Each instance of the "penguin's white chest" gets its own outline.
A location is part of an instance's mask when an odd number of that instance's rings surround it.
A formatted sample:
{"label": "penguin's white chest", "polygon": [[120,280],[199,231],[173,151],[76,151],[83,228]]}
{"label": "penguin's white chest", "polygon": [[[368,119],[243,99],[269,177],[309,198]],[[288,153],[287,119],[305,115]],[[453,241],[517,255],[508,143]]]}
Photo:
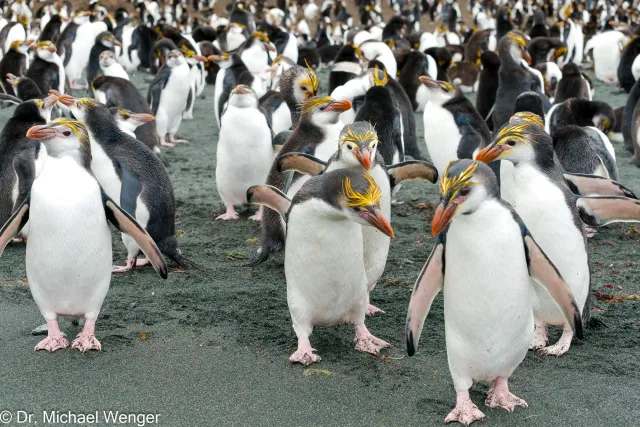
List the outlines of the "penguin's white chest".
{"label": "penguin's white chest", "polygon": [[173,118],[182,114],[186,107],[189,93],[191,86],[190,70],[188,65],[185,63],[171,69],[171,73],[166,85],[161,92],[160,100],[158,110],[161,110],[167,114],[169,118]]}
{"label": "penguin's white chest", "polygon": [[129,81],[129,77],[127,73],[124,69],[122,65],[116,62],[113,63],[113,64],[109,66],[102,69],[105,76],[110,76],[115,77],[122,78]]}
{"label": "penguin's white chest", "polygon": [[69,157],[59,158],[49,158],[40,175],[33,183],[29,216],[30,230],[26,253],[26,268],[32,294],[45,318],[49,319],[51,315],[83,315],[98,312],[110,283],[112,259],[111,236],[106,219],[99,186],[93,177]]}
{"label": "penguin's white chest", "polygon": [[[367,280],[367,286],[369,291],[373,288],[382,275],[386,265],[390,243],[390,238],[378,230],[373,227],[367,226],[361,226],[363,235],[363,258]],[[380,202],[380,206],[383,213],[386,218],[391,221],[391,190],[387,174],[381,166],[376,166],[370,173],[382,191],[382,196]]]}
{"label": "penguin's white chest", "polygon": [[287,283],[287,300],[294,323],[298,322],[314,325],[323,325],[339,323],[361,323],[364,319],[366,291],[366,277],[363,262],[363,243],[360,225],[344,218],[326,203],[318,199],[312,199],[296,206],[291,210],[288,221],[287,236],[285,251],[285,272]]}
{"label": "penguin's white chest", "polygon": [[76,36],[72,44],[72,48],[71,57],[66,67],[66,71],[70,80],[74,81],[80,79],[81,76],[84,69],[88,64],[90,52],[95,40],[93,28],[91,23],[86,23],[79,26],[76,31]]}
{"label": "penguin's white chest", "polygon": [[456,215],[448,230],[445,251],[446,266],[443,291],[444,297],[445,329],[449,365],[456,389],[470,386],[469,381],[491,380],[498,376],[508,376],[524,358],[533,335],[533,316],[530,283],[520,228],[506,208],[494,200],[485,202],[471,215]]}
{"label": "penguin's white chest", "polygon": [[458,127],[455,122],[453,115],[446,109],[432,102],[428,102],[425,106],[424,111],[423,118],[426,148],[433,163],[441,175],[449,162],[458,159],[458,148],[462,135]]}

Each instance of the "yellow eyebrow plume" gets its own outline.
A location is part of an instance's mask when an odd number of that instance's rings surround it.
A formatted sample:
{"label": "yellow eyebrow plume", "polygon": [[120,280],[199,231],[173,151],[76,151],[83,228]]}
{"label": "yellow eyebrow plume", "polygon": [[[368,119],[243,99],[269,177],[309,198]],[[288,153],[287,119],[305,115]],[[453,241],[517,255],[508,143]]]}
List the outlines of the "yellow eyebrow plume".
{"label": "yellow eyebrow plume", "polygon": [[340,142],[342,144],[349,142],[357,143],[360,142],[369,142],[367,141],[375,142],[379,142],[376,131],[372,127],[367,129],[362,133],[354,133],[350,125],[347,125],[346,130],[346,135],[343,136]]}
{"label": "yellow eyebrow plume", "polygon": [[307,75],[307,79],[311,86],[313,90],[313,92],[315,95],[318,91],[319,86],[319,82],[317,76],[314,71],[310,66],[305,57],[305,63],[308,70]]}
{"label": "yellow eyebrow plume", "polygon": [[350,177],[345,178],[342,185],[343,195],[346,200],[346,205],[350,207],[366,207],[376,205],[379,201],[382,195],[381,189],[380,188],[369,174],[365,172],[364,177],[368,181],[369,185],[368,189],[363,193],[356,191],[352,188]]}
{"label": "yellow eyebrow plume", "polygon": [[58,124],[65,126],[72,130],[78,139],[80,143],[84,145],[90,141],[89,135],[85,125],[78,121],[65,118],[59,118],[52,121],[51,124],[54,127]]}
{"label": "yellow eyebrow plume", "polygon": [[328,97],[322,97],[312,98],[303,102],[298,104],[297,107],[301,114],[305,114],[311,111],[318,106],[325,103],[329,103],[333,101],[333,98],[326,96]]}
{"label": "yellow eyebrow plume", "polygon": [[379,70],[378,66],[375,66],[373,74],[373,81],[375,86],[384,86],[388,83],[389,79],[386,70],[383,69],[383,76],[381,80],[379,77]]}
{"label": "yellow eyebrow plume", "polygon": [[483,183],[485,181],[470,181],[478,166],[478,162],[474,161],[458,175],[450,178],[448,172],[451,162],[448,164],[443,173],[440,180],[440,192],[442,196],[451,193],[449,201],[455,198],[460,190],[464,187],[470,185],[475,185]]}

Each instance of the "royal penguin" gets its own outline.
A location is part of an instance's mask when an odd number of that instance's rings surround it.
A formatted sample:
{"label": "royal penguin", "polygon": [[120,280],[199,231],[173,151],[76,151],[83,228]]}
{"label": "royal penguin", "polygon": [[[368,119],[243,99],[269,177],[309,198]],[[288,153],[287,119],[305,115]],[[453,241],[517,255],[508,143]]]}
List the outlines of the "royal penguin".
{"label": "royal penguin", "polygon": [[[59,118],[48,124],[32,126],[25,135],[45,145],[49,157],[34,181],[28,196],[0,231],[0,252],[4,249],[9,240],[29,221],[29,238],[26,250],[26,272],[33,298],[47,323],[48,336],[35,346],[34,350],[45,350],[50,352],[69,347],[80,351],[101,350],[101,343],[95,338],[95,324],[110,285],[112,262],[111,235],[107,220],[136,242],[145,253],[161,277],[167,278],[167,268],[161,253],[153,240],[136,221],[103,191],[90,169],[91,155],[88,131],[81,122]],[[59,327],[58,316],[83,316],[85,321],[83,328],[71,345]]]}
{"label": "royal penguin", "polygon": [[[444,297],[445,334],[448,364],[456,394],[456,407],[445,417],[445,423],[457,422],[467,426],[486,417],[470,399],[469,390],[474,382],[493,382],[485,401],[486,406],[512,412],[517,406],[528,408],[527,402],[511,393],[507,381],[525,357],[533,338],[535,297],[533,291],[544,292],[577,337],[582,337],[582,321],[579,308],[571,290],[527,223],[500,197],[498,184],[492,171],[485,165],[467,159],[451,162],[440,180],[441,202],[436,211],[432,224],[432,233],[437,237],[436,244],[417,279],[410,299],[406,323],[407,354],[412,357],[417,350],[421,332],[434,300],[442,289]],[[495,258],[495,253],[503,254],[498,263]]]}
{"label": "royal penguin", "polygon": [[57,44],[61,33],[62,24],[62,20],[61,16],[56,14],[52,16],[43,28],[41,34],[40,32],[39,40],[46,41],[46,40],[50,41],[55,44]]}
{"label": "royal penguin", "polygon": [[[352,105],[349,101],[338,101],[330,97],[312,97],[298,106],[301,114],[298,125],[286,140],[279,151],[280,156],[293,151],[312,155],[324,161],[334,154],[338,145],[338,139],[343,126],[339,119],[341,113],[350,109]],[[277,212],[267,208],[263,214],[261,224],[261,236],[260,247],[257,254],[252,261],[253,265],[264,262],[274,253],[279,251],[284,247],[285,239],[285,229],[280,217]],[[277,169],[277,162],[273,162],[266,183],[279,189],[290,197],[294,195],[309,177],[291,173],[280,173]]]}
{"label": "royal penguin", "polygon": [[205,85],[204,67],[204,63],[207,59],[193,50],[183,47],[182,51],[186,61],[190,69],[190,89],[186,108],[183,114],[183,119],[188,120],[194,120],[193,112],[196,98],[201,95]]}
{"label": "royal penguin", "polygon": [[[291,170],[312,175],[317,175],[339,169],[350,168],[368,172],[372,177],[381,190],[380,209],[387,219],[391,220],[391,192],[393,187],[408,179],[424,179],[433,183],[437,183],[438,173],[434,166],[425,161],[413,160],[387,166],[377,149],[380,143],[375,128],[368,122],[354,122],[353,124],[345,126],[340,135],[338,150],[326,163],[310,155],[301,153],[288,153],[278,158],[278,168],[280,172]],[[377,230],[369,227],[363,227],[364,262],[367,279],[368,301],[365,315],[369,316],[383,311],[369,302],[369,295],[384,272],[390,243],[389,237]]]}
{"label": "royal penguin", "polygon": [[256,32],[240,47],[240,57],[247,68],[255,77],[262,73],[267,68],[274,58],[271,59],[270,52],[275,52],[275,49],[269,40],[266,34],[261,32]]}
{"label": "royal penguin", "polygon": [[[120,63],[117,62],[114,51],[106,50],[100,54],[99,63],[100,70],[100,74],[104,76],[108,76],[120,78],[127,80],[129,80],[128,74]],[[95,81],[95,77],[92,81]]]}
{"label": "royal penguin", "polygon": [[29,60],[28,55],[31,44],[31,41],[16,41],[11,45],[9,50],[4,55],[0,61],[0,86],[5,93],[11,93],[10,88],[6,86],[5,79],[8,74],[12,74],[18,77],[24,76],[27,70]]}
{"label": "royal penguin", "polygon": [[30,78],[36,83],[43,94],[48,94],[51,89],[57,90],[60,93],[65,93],[67,87],[66,72],[61,59],[58,55],[56,46],[52,43],[48,41],[38,42],[36,49],[36,56],[30,66],[26,73],[26,77]]}
{"label": "royal penguin", "polygon": [[532,25],[529,31],[528,35],[531,40],[541,37],[549,37],[549,31],[544,12],[539,9],[534,11],[532,18]]}
{"label": "royal penguin", "polygon": [[[350,168],[336,170],[309,179],[291,200],[275,187],[269,186],[250,187],[246,198],[252,203],[264,204],[277,212],[287,223],[287,230],[285,258],[285,273],[287,284],[287,301],[298,343],[297,350],[290,356],[289,362],[307,365],[321,361],[308,340],[315,325],[352,324],[356,327],[355,350],[375,354],[390,344],[372,335],[365,326],[365,316],[367,296],[367,279],[363,260],[363,246],[362,225],[373,226],[389,237],[393,237],[393,229],[380,209],[381,190],[368,173]],[[341,251],[335,251],[335,242],[340,241]]]}
{"label": "royal penguin", "polygon": [[[182,139],[174,139],[182,120],[182,115],[186,108],[191,87],[190,78],[190,69],[182,53],[178,50],[174,50],[169,55],[166,64],[161,67],[151,83],[148,91],[147,100],[155,117],[156,130],[162,146],[174,147],[176,143],[185,143],[189,141]],[[164,140],[168,136],[168,141]]]}
{"label": "royal penguin", "polygon": [[428,97],[426,93],[427,89],[418,81],[420,76],[426,75],[437,81],[437,64],[434,57],[417,51],[409,51],[404,58],[398,79],[398,83],[402,86],[410,100],[413,108],[415,112],[423,112]]}
{"label": "royal penguin", "polygon": [[498,89],[499,79],[500,60],[497,54],[491,51],[482,52],[480,59],[482,67],[478,77],[478,86],[475,105],[477,110],[487,123],[490,129],[493,129],[493,121],[492,117],[495,106],[496,94]]}
{"label": "royal penguin", "polygon": [[[259,100],[254,91],[248,86],[239,85],[231,93],[228,104],[222,116],[220,133],[217,146],[216,165],[216,186],[221,199],[226,208],[226,213],[216,217],[217,220],[231,220],[240,218],[234,207],[248,203],[246,197],[248,188],[253,185],[262,185],[266,182],[274,157],[274,151],[272,145],[272,130],[265,114],[259,107]],[[258,212],[248,219],[258,221],[262,220],[263,207],[261,206]]]}
{"label": "royal penguin", "polygon": [[116,122],[120,130],[137,139],[135,132],[141,126],[154,120],[153,114],[137,113],[122,108],[114,107],[110,107],[109,111]]}
{"label": "royal penguin", "polygon": [[9,51],[11,44],[17,41],[23,42],[27,40],[27,35],[25,27],[21,23],[17,22],[8,22],[0,31],[0,45],[2,49],[2,53],[5,54]]}
{"label": "royal penguin", "polygon": [[571,98],[564,102],[554,105],[547,115],[546,119],[545,128],[548,133],[553,135],[556,130],[566,125],[589,126],[594,126],[606,134],[611,130],[614,124],[615,116],[614,112],[610,105],[602,101],[591,101],[583,99]]}
{"label": "royal penguin", "polygon": [[118,60],[128,73],[135,73],[138,67],[141,63],[138,53],[139,49],[138,43],[139,43],[138,37],[134,37],[134,34],[138,34],[135,30],[139,23],[135,18],[129,18],[121,24],[121,34],[120,39],[122,43],[122,47],[119,51]]}
{"label": "royal penguin", "polygon": [[555,61],[559,58],[567,53],[567,49],[563,42],[556,38],[550,38],[546,37],[544,38],[540,37],[530,41],[527,45],[527,51],[529,52],[531,59],[531,66],[533,66],[550,61]]}
{"label": "royal penguin", "polygon": [[[115,77],[101,76],[94,80],[93,87],[96,100],[105,105],[109,108],[114,107],[131,111],[137,114],[144,114],[153,117],[152,112],[146,100],[134,85],[130,81]],[[156,129],[155,118],[137,128],[134,132],[137,139],[146,145],[156,153],[160,153],[159,139]]]}
{"label": "royal penguin", "polygon": [[367,61],[375,60],[382,63],[388,74],[391,79],[397,79],[397,72],[398,68],[396,60],[390,47],[383,42],[375,40],[368,40],[358,45],[362,58]]}
{"label": "royal penguin", "polygon": [[633,130],[633,122],[634,112],[638,103],[640,100],[640,79],[636,81],[627,98],[623,109],[621,127],[621,131],[624,142],[624,146],[627,151],[633,153],[635,149],[632,136]]}
{"label": "royal penguin", "polygon": [[344,85],[345,83],[353,78],[362,74],[362,68],[361,63],[362,53],[360,49],[349,43],[344,45],[335,58],[329,76],[329,81],[328,92],[331,93],[338,87]]}
{"label": "royal penguin", "polygon": [[54,95],[44,100],[37,99],[23,102],[15,108],[12,117],[7,120],[0,134],[0,222],[3,224],[7,222],[13,212],[27,197],[34,179],[39,173],[46,158],[46,150],[39,144],[26,137],[26,133],[32,126],[46,124],[51,115],[51,111],[57,100]]}
{"label": "royal penguin", "polygon": [[429,91],[429,100],[424,108],[423,119],[425,144],[430,157],[439,173],[442,174],[449,162],[459,159],[473,159],[475,154],[491,142],[491,134],[487,125],[473,105],[462,93],[458,92],[447,82],[433,80],[423,75],[420,80]]}
{"label": "royal penguin", "polygon": [[[640,64],[636,60],[640,54],[640,37],[635,37],[624,46],[617,71],[617,77],[620,86],[624,92],[629,93],[637,79],[637,68]],[[636,69],[634,71],[634,65]]]}
{"label": "royal penguin", "polygon": [[600,33],[588,40],[585,46],[585,55],[591,52],[593,57],[594,71],[596,78],[606,83],[618,83],[617,71],[621,59],[622,51],[629,39],[626,34],[619,31],[607,31]]}
{"label": "royal penguin", "polygon": [[114,52],[115,46],[122,47],[122,43],[116,39],[112,33],[108,32],[103,32],[96,36],[94,45],[91,47],[86,70],[86,78],[89,85],[92,83],[95,78],[100,72],[100,56],[103,51],[110,51]]}
{"label": "royal penguin", "polygon": [[554,150],[564,171],[571,173],[586,174],[599,176],[617,181],[619,180],[619,176],[614,149],[607,136],[595,127],[582,127],[574,125],[565,125],[555,129],[551,135],[553,139]]}
{"label": "royal penguin", "polygon": [[580,65],[583,60],[585,52],[584,34],[580,25],[576,23],[571,19],[567,19],[563,21],[558,21],[557,26],[560,32],[560,39],[564,42],[567,47],[567,55],[559,61],[559,65],[562,66],[570,62]]}
{"label": "royal penguin", "polygon": [[[85,123],[89,132],[91,147],[91,170],[104,190],[113,200],[117,200],[122,208],[139,222],[142,227],[151,235],[163,254],[182,266],[188,266],[193,264],[181,254],[175,234],[175,198],[172,185],[165,168],[160,159],[144,144],[120,130],[107,107],[88,98],[76,99],[68,95],[61,95],[58,102],[68,108],[75,117]],[[115,268],[116,272],[127,271],[136,266],[146,265],[148,260],[136,259],[141,248],[125,234],[123,240],[128,252],[126,266]]]}
{"label": "royal penguin", "polygon": [[23,101],[27,101],[33,99],[44,99],[45,97],[36,83],[31,79],[27,77],[18,77],[10,73],[6,77],[6,81],[9,86],[12,87],[15,94],[19,99]]}
{"label": "royal penguin", "polygon": [[554,103],[561,103],[570,98],[575,98],[588,100],[592,100],[591,92],[589,84],[583,76],[577,64],[569,63],[562,68],[562,78],[558,83],[554,97]]}
{"label": "royal penguin", "polygon": [[72,22],[78,26],[70,27],[71,31],[67,34],[66,28],[60,38],[61,43],[65,44],[64,55],[64,64],[70,83],[71,89],[84,89],[86,86],[82,80],[84,71],[89,61],[89,57],[97,35],[90,20],[90,14],[82,13],[77,13]]}

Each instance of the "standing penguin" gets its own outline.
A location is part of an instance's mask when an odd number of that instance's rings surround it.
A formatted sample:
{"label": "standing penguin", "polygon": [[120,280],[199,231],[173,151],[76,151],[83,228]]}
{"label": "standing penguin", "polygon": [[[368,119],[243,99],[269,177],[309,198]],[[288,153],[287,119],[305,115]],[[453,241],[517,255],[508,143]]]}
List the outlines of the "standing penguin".
{"label": "standing penguin", "polygon": [[90,50],[86,71],[86,78],[89,85],[91,84],[100,71],[100,56],[103,51],[114,51],[115,46],[123,47],[122,46],[121,42],[117,40],[113,34],[109,32],[102,32],[95,37],[95,43]]}
{"label": "standing penguin", "polygon": [[82,352],[102,349],[94,333],[95,324],[110,283],[112,258],[111,235],[107,225],[107,219],[138,243],[162,278],[167,278],[167,270],[163,257],[152,239],[137,222],[104,193],[90,170],[91,155],[88,132],[80,122],[64,119],[57,119],[47,125],[34,126],[28,130],[27,137],[39,141],[47,147],[48,159],[32,186],[30,194],[0,231],[0,251],[4,249],[9,240],[29,221],[30,229],[26,252],[26,269],[32,295],[48,325],[48,336],[35,346],[35,350],[53,351],[68,347],[69,343],[58,327],[58,316],[85,316],[84,328],[70,346]]}
{"label": "standing penguin", "polygon": [[[291,152],[299,152],[312,155],[325,162],[336,151],[338,138],[343,127],[339,120],[340,114],[350,109],[352,104],[348,101],[338,101],[329,97],[314,97],[298,105],[301,115],[299,124],[286,140],[279,152],[281,155]],[[253,264],[258,264],[267,260],[271,254],[279,251],[283,248],[285,240],[285,230],[282,222],[277,212],[268,209],[264,211],[261,223],[261,240],[259,252],[252,261]],[[277,162],[273,162],[266,184],[277,187],[291,198],[308,178],[291,173],[284,174],[277,171]]]}
{"label": "standing penguin", "polygon": [[5,79],[9,73],[19,77],[24,76],[27,70],[28,56],[27,56],[31,43],[31,41],[20,42],[22,41],[17,41],[12,43],[9,50],[5,54],[0,61],[0,86],[5,93],[11,94],[12,92],[9,87],[6,86]]}
{"label": "standing penguin", "polygon": [[498,89],[499,79],[500,60],[497,54],[491,51],[487,51],[482,53],[480,58],[482,66],[478,79],[478,87],[475,105],[478,112],[484,119],[488,125],[490,130],[493,130],[493,121],[492,116],[495,106],[496,94]]}
{"label": "standing penguin", "polygon": [[5,124],[0,135],[0,223],[4,224],[10,217],[12,213],[27,197],[34,179],[41,169],[47,151],[42,149],[41,145],[32,141],[26,137],[26,133],[32,126],[45,124],[50,118],[52,108],[57,101],[57,97],[52,96],[43,101],[39,99],[24,102],[16,107],[11,118]]}
{"label": "standing penguin", "polygon": [[429,155],[438,171],[441,175],[450,161],[460,159],[472,159],[477,152],[491,142],[491,136],[488,126],[469,100],[462,94],[458,92],[447,82],[433,80],[423,75],[419,80],[427,88],[430,98],[425,107],[423,116],[424,130],[424,138]]}
{"label": "standing penguin", "polygon": [[[315,325],[331,325],[339,322],[356,325],[355,350],[375,354],[390,344],[370,334],[364,323],[367,293],[367,280],[363,260],[363,242],[361,225],[373,226],[389,237],[393,237],[393,230],[380,209],[381,190],[369,174],[354,169],[340,169],[310,179],[291,200],[276,188],[269,186],[250,187],[246,198],[252,203],[264,204],[278,212],[287,223],[287,241],[285,257],[285,272],[287,283],[287,299],[295,333],[298,338],[298,349],[289,359],[293,363],[300,363],[306,366],[321,360],[310,344],[309,338]],[[339,240],[341,247],[340,251],[335,251],[335,245]]]}
{"label": "standing penguin", "polygon": [[555,94],[554,103],[558,104],[570,98],[576,98],[590,100],[592,99],[591,92],[589,84],[583,76],[577,64],[569,63],[562,68],[562,78],[559,82]]}
{"label": "standing penguin", "polygon": [[[264,112],[260,110],[257,95],[248,86],[240,85],[232,91],[226,110],[223,114],[219,138],[217,146],[216,167],[216,184],[218,192],[226,208],[226,212],[215,219],[228,220],[240,218],[233,206],[247,204],[246,196],[248,188],[253,185],[261,185],[265,183],[273,161],[272,133]],[[248,218],[259,222],[262,218],[263,206],[256,214]]]}
{"label": "standing penguin", "polygon": [[[147,230],[163,254],[182,266],[189,266],[189,261],[181,254],[175,234],[175,199],[171,182],[161,161],[149,148],[126,133],[121,131],[106,106],[100,104],[89,98],[75,99],[68,95],[62,95],[58,101],[70,110],[74,116],[85,123],[89,132],[92,153],[91,169],[106,193],[112,198],[119,201],[120,206],[140,223],[143,228]],[[149,260],[136,260],[141,248],[125,234],[122,241],[127,248],[128,254],[126,266],[115,268],[116,272],[127,271],[134,267],[147,264]]]}
{"label": "standing penguin", "polygon": [[55,45],[48,41],[37,43],[36,50],[36,57],[26,73],[26,77],[32,79],[38,86],[43,94],[48,94],[51,89],[57,90],[60,93],[66,93],[66,73],[61,59],[57,54],[57,49]]}
{"label": "standing penguin", "polygon": [[633,39],[624,47],[617,71],[617,76],[619,84],[623,91],[629,93],[636,81],[637,80],[632,68],[634,64],[637,64],[636,60],[640,54],[640,38],[637,37]]}
{"label": "standing penguin", "polygon": [[[189,141],[182,139],[174,139],[182,120],[182,114],[186,108],[191,87],[189,75],[190,69],[182,53],[176,49],[168,54],[167,63],[161,67],[149,87],[147,100],[156,119],[156,128],[160,141],[161,146],[175,147],[175,143],[184,143]],[[169,143],[164,139],[168,135]]]}
{"label": "standing penguin", "polygon": [[[456,407],[445,417],[445,423],[458,422],[466,426],[485,416],[469,398],[469,389],[474,382],[493,381],[484,404],[491,408],[500,408],[512,413],[516,406],[527,408],[529,404],[509,392],[508,380],[525,357],[533,336],[533,287],[550,295],[549,299],[557,303],[558,310],[577,336],[582,337],[582,322],[579,309],[569,287],[522,220],[499,196],[499,188],[493,173],[487,166],[468,160],[461,160],[450,163],[440,181],[441,202],[432,221],[432,231],[437,241],[416,282],[409,304],[406,326],[407,353],[410,357],[416,353],[423,326],[435,298],[442,289],[444,298],[445,334],[449,368],[456,392]],[[500,262],[496,262],[495,253],[501,254]]]}
{"label": "standing penguin", "polygon": [[64,49],[64,65],[70,81],[70,85],[72,89],[81,89],[86,87],[81,81],[83,72],[88,63],[91,49],[95,42],[96,35],[92,24],[90,21],[90,12],[78,12],[74,17],[72,22],[69,26],[69,32],[66,27],[59,39]]}

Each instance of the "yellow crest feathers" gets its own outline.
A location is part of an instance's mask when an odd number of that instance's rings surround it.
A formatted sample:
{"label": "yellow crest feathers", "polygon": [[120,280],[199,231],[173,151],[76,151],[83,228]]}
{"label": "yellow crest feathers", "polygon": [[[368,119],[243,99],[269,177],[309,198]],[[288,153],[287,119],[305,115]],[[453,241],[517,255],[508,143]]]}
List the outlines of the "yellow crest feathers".
{"label": "yellow crest feathers", "polygon": [[347,124],[346,129],[346,133],[341,139],[340,143],[343,144],[349,142],[355,143],[362,142],[370,142],[370,145],[376,142],[379,142],[375,129],[371,126],[362,133],[357,133],[353,131],[351,126]]}
{"label": "yellow crest feathers", "polygon": [[308,70],[307,75],[307,79],[312,87],[314,94],[317,93],[319,86],[319,82],[317,76],[315,72],[308,63],[305,57],[305,64]]}
{"label": "yellow crest feathers", "polygon": [[452,162],[449,163],[445,169],[440,179],[440,189],[441,197],[451,193],[449,200],[450,201],[455,198],[462,188],[469,185],[477,185],[482,183],[484,181],[470,181],[478,166],[478,162],[474,161],[458,175],[450,178],[448,175],[449,169]]}
{"label": "yellow crest feathers", "polygon": [[496,145],[501,145],[510,139],[515,140],[528,146],[530,142],[538,142],[532,136],[540,136],[544,134],[539,133],[527,132],[526,129],[530,126],[536,126],[543,127],[541,118],[535,114],[529,113],[518,113],[512,118],[521,119],[516,122],[511,121],[501,129],[496,138],[497,142]]}
{"label": "yellow crest feathers", "polygon": [[325,103],[329,103],[333,101],[333,98],[326,96],[328,97],[320,97],[310,98],[310,99],[300,103],[297,106],[301,114],[305,114],[311,111],[318,106]]}
{"label": "yellow crest feathers", "polygon": [[77,100],[78,104],[88,109],[98,106],[98,103],[93,100],[94,99],[88,98],[78,98]]}
{"label": "yellow crest feathers", "polygon": [[89,135],[86,126],[82,123],[78,121],[65,118],[60,118],[53,120],[50,124],[53,128],[57,125],[62,125],[67,127],[72,130],[77,138],[81,144],[85,144],[89,143]]}
{"label": "yellow crest feathers", "polygon": [[523,47],[523,48],[526,47],[526,41],[523,36],[519,34],[512,31],[510,31],[507,35],[508,38],[515,43]]}
{"label": "yellow crest feathers", "polygon": [[381,79],[379,76],[379,70],[378,66],[375,66],[373,74],[373,81],[375,86],[384,86],[388,83],[389,79],[386,70],[383,69],[383,76]]}
{"label": "yellow crest feathers", "polygon": [[346,206],[353,207],[365,207],[375,205],[378,203],[382,195],[381,189],[380,188],[369,174],[365,172],[364,176],[369,184],[368,189],[363,193],[358,192],[352,188],[350,177],[346,177],[343,181],[342,185],[343,195],[346,200]]}
{"label": "yellow crest feathers", "polygon": [[192,57],[196,55],[196,52],[190,49],[185,45],[183,45],[180,50],[186,58]]}

